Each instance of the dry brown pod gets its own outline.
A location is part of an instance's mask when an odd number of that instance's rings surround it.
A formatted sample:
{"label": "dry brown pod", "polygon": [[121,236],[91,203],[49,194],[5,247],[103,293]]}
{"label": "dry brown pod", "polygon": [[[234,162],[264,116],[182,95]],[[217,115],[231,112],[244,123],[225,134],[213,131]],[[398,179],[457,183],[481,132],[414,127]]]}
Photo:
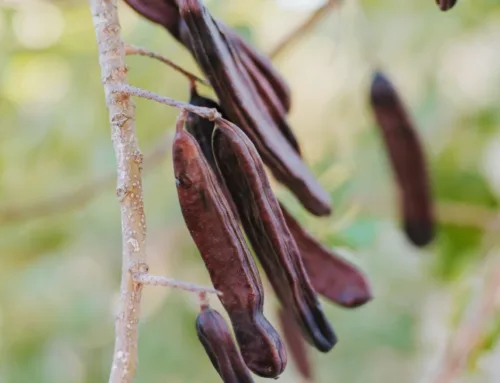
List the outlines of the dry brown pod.
{"label": "dry brown pod", "polygon": [[352,264],[348,262],[324,246],[318,241],[300,225],[286,209],[281,203],[280,206],[287,225],[297,244],[305,267],[312,284],[317,293],[337,304],[341,306],[351,308],[358,307],[368,302],[372,299],[372,293],[370,285],[365,275]]}
{"label": "dry brown pod", "polygon": [[261,160],[255,147],[248,137],[235,125],[225,119],[217,119],[212,139],[212,147],[217,166],[237,208],[243,226],[256,255],[259,259],[275,292],[283,306],[292,313],[306,339],[320,351],[327,352],[336,344],[337,339],[324,313],[304,267],[296,243],[287,226],[278,203],[271,188]]}
{"label": "dry brown pod", "polygon": [[237,220],[220,187],[216,177],[211,169],[194,137],[183,129],[184,121],[179,117],[173,144],[173,161],[179,201],[184,220],[205,264],[214,287],[222,293],[220,300],[230,317],[243,358],[250,370],[263,377],[277,377],[283,372],[287,360],[286,351],[278,334],[263,314],[264,292],[257,268],[245,241]]}
{"label": "dry brown pod", "polygon": [[204,306],[198,316],[196,322],[197,335],[212,363],[222,379],[223,383],[253,383],[254,381],[242,358],[241,354],[235,344],[229,328],[223,317],[215,310],[208,307]]}
{"label": "dry brown pod", "polygon": [[300,329],[293,319],[293,315],[285,310],[284,308],[280,308],[278,312],[278,318],[279,318],[282,331],[282,335],[285,340],[289,354],[301,376],[305,379],[306,382],[313,382],[314,378],[312,364],[309,353],[309,347],[303,338]]}
{"label": "dry brown pod", "polygon": [[238,125],[248,136],[258,149],[260,155],[277,180],[287,186],[307,209],[313,214],[321,216],[331,214],[330,196],[318,182],[299,155],[290,144],[275,123],[239,57],[230,39],[221,30],[217,23],[199,0],[181,0],[179,4],[181,17],[186,23],[188,36],[183,36],[183,41],[188,40],[197,61],[213,87],[221,104],[231,121]]}
{"label": "dry brown pod", "polygon": [[430,184],[424,153],[417,133],[404,106],[395,89],[385,75],[380,72],[374,72],[372,81],[370,95],[370,102],[383,138],[400,193],[401,212],[407,237],[417,246],[424,246],[430,243],[434,237],[434,215]]}
{"label": "dry brown pod", "polygon": [[441,11],[446,11],[454,7],[457,1],[458,0],[436,0],[436,2],[439,7]]}

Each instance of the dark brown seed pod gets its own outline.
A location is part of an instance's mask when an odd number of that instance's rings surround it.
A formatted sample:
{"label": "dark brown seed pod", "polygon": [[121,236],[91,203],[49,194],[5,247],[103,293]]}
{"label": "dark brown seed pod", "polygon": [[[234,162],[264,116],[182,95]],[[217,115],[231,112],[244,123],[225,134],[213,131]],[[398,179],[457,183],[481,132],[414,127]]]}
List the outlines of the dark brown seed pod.
{"label": "dark brown seed pod", "polygon": [[182,37],[188,39],[195,58],[212,85],[222,106],[230,119],[239,126],[249,137],[258,149],[261,156],[278,181],[287,186],[310,212],[316,215],[327,215],[331,213],[330,196],[320,185],[297,153],[289,143],[274,122],[240,59],[230,40],[220,29],[209,13],[199,0],[180,0],[180,13],[187,26],[189,37]]}
{"label": "dark brown seed pod", "polygon": [[420,141],[402,102],[388,79],[381,72],[376,72],[373,76],[370,97],[371,105],[387,149],[395,177],[399,186],[404,224],[404,229],[409,239],[417,246],[424,246],[430,243],[434,237],[434,215],[431,197],[430,183],[428,177],[426,163]]}
{"label": "dark brown seed pod", "polygon": [[[213,122],[199,116],[197,114],[188,112],[185,127],[188,132],[196,139],[202,150],[204,155],[212,169],[216,169],[215,160],[212,155],[211,140],[213,131],[215,127]],[[213,100],[199,95],[194,84],[191,84],[190,93],[190,99],[189,103],[193,105],[198,106],[217,109],[225,119],[225,114],[219,104]]]}
{"label": "dark brown seed pod", "polygon": [[328,352],[335,344],[337,339],[323,312],[303,265],[298,248],[286,224],[278,203],[271,188],[261,160],[254,145],[244,133],[235,125],[225,119],[217,119],[212,139],[213,153],[219,170],[238,210],[242,224],[255,252],[263,267],[272,286],[283,306],[293,314],[296,321],[300,326],[306,339],[322,352]]}
{"label": "dark brown seed pod", "polygon": [[436,2],[439,7],[441,11],[446,11],[450,9],[456,5],[457,0],[436,0]]}
{"label": "dark brown seed pod", "polygon": [[197,335],[213,365],[221,377],[224,383],[253,383],[254,381],[242,358],[242,357],[233,340],[231,333],[225,320],[217,311],[207,307],[204,307],[197,317],[196,324]]}
{"label": "dark brown seed pod", "polygon": [[180,18],[178,7],[175,0],[124,0],[128,5],[138,13],[149,20],[164,27],[178,40],[180,38],[179,34]]}
{"label": "dark brown seed pod", "polygon": [[297,222],[281,203],[280,205],[281,209],[287,225],[299,249],[302,259],[310,280],[317,293],[332,301],[344,307],[352,308],[361,306],[372,299],[372,293],[370,285],[365,275],[352,264],[346,261],[320,243]]}
{"label": "dark brown seed pod", "polygon": [[[188,132],[195,138],[202,151],[204,156],[218,180],[225,197],[235,215],[239,219],[237,210],[224,182],[217,169],[214,157],[212,151],[212,134],[215,127],[214,122],[199,116],[197,114],[188,112],[185,127]],[[191,84],[190,95],[190,104],[209,108],[213,108],[219,111],[224,118],[225,114],[219,104],[213,100],[199,95],[194,84]]]}
{"label": "dark brown seed pod", "polygon": [[258,52],[248,43],[238,35],[230,28],[220,22],[218,22],[220,29],[224,31],[225,34],[229,36],[234,45],[237,49],[240,56],[245,56],[249,58],[257,68],[262,76],[268,81],[281,103],[283,109],[284,109],[287,114],[291,108],[291,92],[286,82],[280,74],[274,67],[269,58]]}
{"label": "dark brown seed pod", "polygon": [[278,377],[286,366],[286,352],[277,332],[263,315],[264,292],[256,266],[246,244],[237,220],[224,196],[216,178],[203,155],[201,148],[193,137],[182,129],[183,121],[179,119],[173,145],[173,159],[179,202],[186,225],[200,253],[210,275],[211,280],[215,288],[223,293],[220,299],[231,320],[239,346],[246,364],[256,374],[266,377]]}
{"label": "dark brown seed pod", "polygon": [[279,129],[296,152],[300,155],[301,153],[300,147],[296,137],[288,123],[286,116],[287,112],[283,107],[283,105],[271,84],[259,71],[257,67],[250,57],[243,53],[240,57],[242,63],[256,87],[260,98],[262,99],[267,108],[268,112],[273,119]]}
{"label": "dark brown seed pod", "polygon": [[279,317],[283,338],[284,338],[290,355],[297,369],[302,377],[308,382],[313,382],[314,379],[308,347],[303,338],[300,329],[293,319],[293,315],[288,312],[283,308],[280,308],[278,312],[278,319]]}

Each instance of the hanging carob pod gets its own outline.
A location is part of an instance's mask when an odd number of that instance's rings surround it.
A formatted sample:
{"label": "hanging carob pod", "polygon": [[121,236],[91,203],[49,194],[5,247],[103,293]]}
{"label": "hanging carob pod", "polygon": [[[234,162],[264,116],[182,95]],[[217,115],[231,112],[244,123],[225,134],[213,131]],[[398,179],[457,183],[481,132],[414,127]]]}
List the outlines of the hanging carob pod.
{"label": "hanging carob pod", "polygon": [[[273,66],[269,58],[258,52],[234,31],[223,23],[219,21],[215,21],[222,32],[227,36],[238,56],[243,62],[242,64],[251,75],[252,82],[261,94],[264,104],[272,102],[272,114],[278,127],[295,150],[300,154],[300,148],[293,132],[280,112],[284,111],[284,117],[291,109],[291,97],[290,90],[284,79]],[[175,0],[123,0],[132,8],[144,17],[166,28],[170,34],[185,46],[194,56],[194,48],[189,37],[189,33],[186,23],[180,19],[179,9]]]}
{"label": "hanging carob pod", "polygon": [[[201,117],[194,113],[188,112],[185,125],[186,130],[195,138],[203,153],[205,158],[213,171],[219,182],[222,191],[233,212],[239,221],[238,213],[230,194],[217,169],[214,157],[212,151],[212,135],[215,128],[214,122]],[[190,92],[190,98],[189,103],[196,106],[211,108],[218,110],[224,119],[226,115],[218,103],[211,99],[198,94],[195,83],[191,81]]]}
{"label": "hanging carob pod", "polygon": [[179,0],[180,14],[186,24],[189,36],[183,37],[183,41],[189,39],[195,58],[212,85],[221,104],[231,121],[238,125],[257,147],[260,155],[277,180],[288,187],[311,213],[320,216],[331,214],[330,196],[318,182],[297,153],[286,139],[274,122],[247,71],[242,64],[230,40],[221,30],[206,9],[199,0]]}
{"label": "hanging carob pod", "polygon": [[240,57],[242,63],[256,87],[259,96],[266,106],[268,112],[285,138],[296,152],[301,156],[301,150],[296,137],[287,121],[287,112],[284,107],[269,81],[261,73],[255,64],[249,56],[243,53]]}
{"label": "hanging carob pod", "polygon": [[248,137],[235,125],[225,119],[217,119],[212,137],[212,147],[217,166],[238,210],[242,224],[256,255],[259,259],[275,292],[283,307],[292,313],[305,338],[319,350],[325,352],[330,351],[337,341],[335,334],[326,318],[305,270],[298,248],[287,226],[278,203],[271,188],[261,159],[255,147]]}
{"label": "hanging carob pod", "polygon": [[217,179],[205,158],[200,147],[193,136],[184,130],[184,119],[182,114],[177,123],[173,147],[173,161],[179,202],[186,225],[199,251],[208,271],[214,287],[222,293],[220,300],[230,317],[243,358],[250,370],[263,377],[277,377],[282,373],[286,365],[286,351],[277,332],[263,315],[264,292],[258,271],[245,241],[239,225],[218,183]]}
{"label": "hanging carob pod", "polygon": [[289,312],[282,307],[278,310],[278,316],[280,323],[282,337],[284,338],[289,355],[293,361],[297,369],[304,381],[312,383],[314,379],[312,364],[309,353],[309,347],[303,338],[300,329]]}
{"label": "hanging carob pod", "polygon": [[226,322],[219,312],[207,306],[202,306],[201,310],[196,320],[196,328],[198,337],[211,361],[212,364],[222,379],[223,383],[253,383],[254,381],[242,358],[240,353],[234,342],[229,328]]}
{"label": "hanging carob pod", "polygon": [[454,7],[457,1],[458,0],[436,0],[436,2],[439,7],[441,11],[446,11]]}
{"label": "hanging carob pod", "polygon": [[368,302],[372,299],[372,293],[370,285],[365,275],[352,264],[343,259],[320,243],[297,222],[281,203],[280,204],[282,213],[288,227],[297,245],[301,255],[302,260],[311,282],[316,292],[333,302],[343,307],[352,308],[358,307]]}
{"label": "hanging carob pod", "polygon": [[417,133],[403,104],[396,91],[388,79],[380,72],[373,73],[370,95],[370,102],[383,138],[400,192],[401,213],[406,234],[413,244],[422,247],[430,243],[434,237],[434,215],[430,184],[427,172],[426,163],[422,147]]}
{"label": "hanging carob pod", "polygon": [[181,21],[177,4],[176,5],[176,0],[124,0],[132,9],[147,19],[162,26],[169,31],[170,34],[175,38],[180,41],[180,27]]}

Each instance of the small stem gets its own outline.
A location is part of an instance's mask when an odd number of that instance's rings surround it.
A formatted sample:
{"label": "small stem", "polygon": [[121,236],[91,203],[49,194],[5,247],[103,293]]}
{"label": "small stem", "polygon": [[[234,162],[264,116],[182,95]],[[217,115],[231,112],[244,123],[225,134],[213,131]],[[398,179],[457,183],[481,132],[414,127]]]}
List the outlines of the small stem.
{"label": "small stem", "polygon": [[275,59],[278,56],[283,53],[283,51],[291,46],[303,36],[307,33],[318,23],[332,10],[340,4],[341,0],[328,0],[327,3],[322,6],[315,11],[301,24],[287,35],[270,51],[269,56],[271,59]]}
{"label": "small stem", "polygon": [[176,133],[179,133],[183,131],[187,116],[187,114],[186,110],[182,110],[178,116],[177,118],[176,125]]}
{"label": "small stem", "polygon": [[164,276],[159,276],[153,275],[146,273],[140,272],[136,272],[131,274],[133,279],[137,283],[145,285],[159,286],[170,287],[191,292],[198,293],[207,293],[211,294],[222,295],[222,293],[212,287],[208,287],[200,286],[193,284],[185,282],[175,280]]}
{"label": "small stem", "polygon": [[210,87],[211,86],[209,82],[184,69],[167,58],[159,54],[149,50],[139,47],[131,45],[125,45],[125,55],[137,55],[149,57],[157,60],[169,66],[178,72],[185,76],[191,81],[200,83]]}
{"label": "small stem", "polygon": [[188,111],[196,114],[203,118],[209,119],[211,121],[221,118],[221,114],[214,108],[199,107],[170,98],[163,96],[129,85],[119,85],[112,88],[110,92],[116,93],[120,93],[143,98],[151,100],[173,107],[180,109],[184,109]]}

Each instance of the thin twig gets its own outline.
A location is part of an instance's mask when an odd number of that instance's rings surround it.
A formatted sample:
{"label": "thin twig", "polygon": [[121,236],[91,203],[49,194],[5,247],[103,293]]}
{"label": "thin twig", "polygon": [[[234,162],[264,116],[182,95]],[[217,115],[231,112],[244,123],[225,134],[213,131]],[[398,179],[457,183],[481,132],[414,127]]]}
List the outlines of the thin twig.
{"label": "thin twig", "polygon": [[[0,208],[0,225],[12,224],[58,214],[65,213],[73,209],[84,206],[89,203],[111,187],[116,181],[116,170],[111,173],[98,178],[87,183],[77,189],[34,203],[28,206],[7,206]],[[172,132],[169,132],[166,136],[144,159],[144,171],[148,171],[152,169],[164,159],[170,151],[172,139]]]}
{"label": "thin twig", "polygon": [[210,87],[211,86],[209,82],[184,69],[170,60],[164,57],[159,54],[149,50],[139,47],[131,45],[125,45],[125,55],[139,55],[148,57],[153,58],[169,66],[180,73],[187,77],[191,81],[195,81]]}
{"label": "thin twig", "polygon": [[[479,346],[487,330],[500,308],[500,258],[493,252],[493,256],[487,257],[482,265],[483,275],[481,279],[483,282],[475,298],[469,306],[463,320],[459,325],[455,332],[450,336],[448,345],[432,381],[432,383],[450,383],[455,382],[465,368],[472,352]],[[498,241],[497,234],[500,229],[500,215],[497,214],[489,223],[487,232],[484,237],[482,246],[487,252],[491,252]]]}
{"label": "thin twig", "polygon": [[194,113],[203,118],[213,121],[221,117],[221,114],[214,108],[199,107],[186,103],[145,90],[126,84],[121,84],[111,88],[111,92],[125,94],[151,100],[186,111]]}
{"label": "thin twig", "polygon": [[144,211],[141,172],[143,158],[138,145],[135,127],[135,106],[128,93],[116,91],[116,88],[127,86],[124,44],[120,35],[121,30],[118,17],[117,0],[90,0],[90,5],[97,43],[106,103],[108,109],[111,126],[112,139],[117,161],[117,194],[120,204],[122,228],[122,271],[119,306],[115,324],[115,345],[109,383],[131,383],[134,378],[137,364],[138,330],[142,285],[134,283],[130,273],[138,271],[140,265],[146,264],[146,219]]}
{"label": "thin twig", "polygon": [[222,295],[222,293],[212,287],[206,287],[200,286],[190,283],[179,281],[163,276],[159,276],[153,275],[146,273],[137,272],[132,274],[133,279],[136,283],[140,283],[146,285],[159,286],[170,287],[187,291],[197,293],[208,293],[213,294]]}
{"label": "thin twig", "polygon": [[283,53],[284,50],[290,47],[304,35],[308,33],[311,29],[325,17],[327,16],[329,12],[338,6],[341,2],[341,0],[328,0],[325,4],[312,13],[306,20],[293,30],[287,35],[270,51],[269,56],[271,59],[275,59],[278,56]]}

